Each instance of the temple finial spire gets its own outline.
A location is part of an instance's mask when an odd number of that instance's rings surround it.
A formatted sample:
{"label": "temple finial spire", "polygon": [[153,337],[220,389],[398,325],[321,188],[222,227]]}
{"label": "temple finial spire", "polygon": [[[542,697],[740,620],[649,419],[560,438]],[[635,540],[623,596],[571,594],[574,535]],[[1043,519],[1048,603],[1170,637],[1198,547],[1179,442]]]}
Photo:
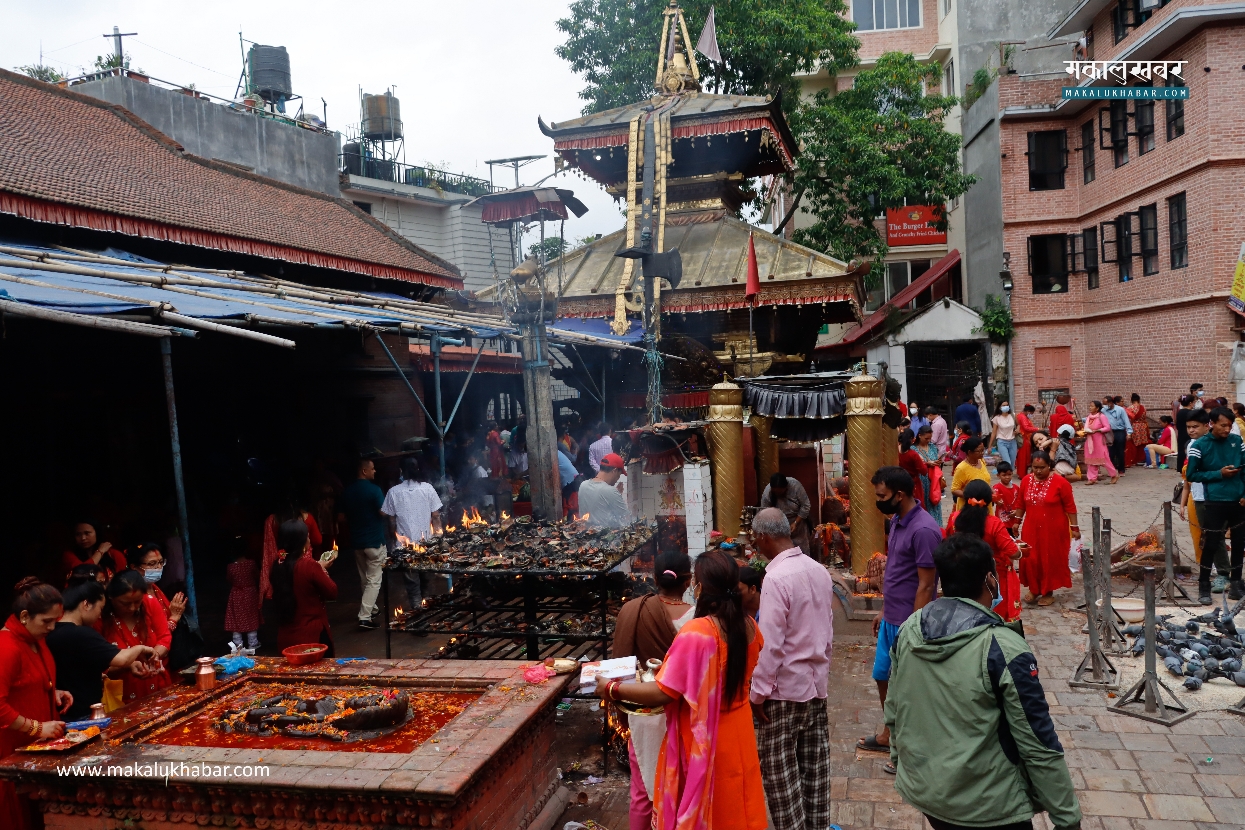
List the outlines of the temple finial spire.
{"label": "temple finial spire", "polygon": [[699,74],[683,12],[677,0],[670,0],[668,7],[663,11],[664,19],[656,77],[657,93],[671,95],[686,91],[700,91]]}

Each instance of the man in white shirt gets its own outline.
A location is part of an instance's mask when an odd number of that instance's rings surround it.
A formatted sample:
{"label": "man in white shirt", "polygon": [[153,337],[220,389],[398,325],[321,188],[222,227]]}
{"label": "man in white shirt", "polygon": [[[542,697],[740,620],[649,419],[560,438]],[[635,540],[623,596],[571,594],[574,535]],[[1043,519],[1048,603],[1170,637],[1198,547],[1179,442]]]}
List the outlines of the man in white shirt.
{"label": "man in white shirt", "polygon": [[[403,536],[413,544],[428,539],[441,530],[441,514],[442,502],[432,485],[421,480],[419,464],[414,457],[408,456],[402,460],[400,467],[403,480],[388,491],[380,511],[387,517],[391,536]],[[418,609],[422,603],[424,575],[402,571],[411,611]]]}
{"label": "man in white shirt", "polygon": [[602,457],[600,470],[595,478],[583,482],[579,489],[579,512],[581,516],[588,516],[588,523],[593,527],[618,528],[628,524],[630,516],[625,499],[617,488],[618,481],[622,474],[625,465],[621,456],[611,453]]}
{"label": "man in white shirt", "polygon": [[599,437],[590,445],[588,455],[590,465],[594,472],[600,472],[601,461],[604,456],[614,452],[613,446],[612,431],[608,423],[602,422],[596,431]]}

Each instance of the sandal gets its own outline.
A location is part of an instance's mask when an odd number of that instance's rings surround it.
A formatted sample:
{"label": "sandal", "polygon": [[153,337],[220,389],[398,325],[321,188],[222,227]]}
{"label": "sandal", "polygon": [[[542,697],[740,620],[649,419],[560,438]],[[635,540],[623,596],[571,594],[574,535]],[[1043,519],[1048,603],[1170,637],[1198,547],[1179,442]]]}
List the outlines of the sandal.
{"label": "sandal", "polygon": [[890,750],[889,744],[883,744],[878,741],[876,735],[871,735],[858,739],[856,747],[860,751],[887,753],[889,754]]}
{"label": "sandal", "polygon": [[892,762],[888,761],[883,765],[883,771],[891,775],[897,775],[897,770],[895,766]]}
{"label": "sandal", "polygon": [[1056,601],[1052,593],[1038,598],[1036,604],[1041,607],[1048,607],[1054,604]]}
{"label": "sandal", "polygon": [[1114,484],[1118,483],[1120,476],[1121,475],[1117,475],[1111,479],[1109,483]]}
{"label": "sandal", "polygon": [[1032,592],[1028,592],[1023,599],[1024,603],[1031,605],[1037,604],[1038,598]]}

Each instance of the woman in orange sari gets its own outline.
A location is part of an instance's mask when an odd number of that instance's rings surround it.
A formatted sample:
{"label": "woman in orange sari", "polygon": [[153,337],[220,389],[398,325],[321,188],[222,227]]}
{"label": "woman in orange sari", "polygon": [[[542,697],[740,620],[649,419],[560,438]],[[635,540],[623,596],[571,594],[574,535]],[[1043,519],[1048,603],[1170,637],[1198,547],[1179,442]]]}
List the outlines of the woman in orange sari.
{"label": "woman in orange sari", "polygon": [[654,683],[640,683],[601,679],[596,693],[608,702],[627,701],[645,706],[665,706],[667,730],[659,758],[654,790],[655,828],[664,830],[763,830],[767,826],[766,807],[748,689],[763,642],[759,629],[744,612],[738,586],[738,564],[722,551],[711,551],[701,555],[695,562],[696,617],[684,625],[674,640]]}
{"label": "woman in orange sari", "polygon": [[1138,393],[1132,393],[1130,405],[1125,409],[1133,430],[1125,445],[1125,467],[1145,464],[1145,453],[1144,448],[1150,443],[1151,433],[1146,410],[1142,404]]}

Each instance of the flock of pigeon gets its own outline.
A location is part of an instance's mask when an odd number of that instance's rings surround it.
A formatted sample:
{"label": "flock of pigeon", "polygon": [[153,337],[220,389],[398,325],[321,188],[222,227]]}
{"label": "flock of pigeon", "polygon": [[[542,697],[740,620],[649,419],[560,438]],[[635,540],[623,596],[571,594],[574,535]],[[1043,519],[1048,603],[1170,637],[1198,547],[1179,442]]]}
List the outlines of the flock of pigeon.
{"label": "flock of pigeon", "polygon": [[[1245,687],[1245,671],[1243,665],[1245,642],[1233,619],[1245,605],[1245,599],[1237,603],[1231,610],[1227,610],[1225,597],[1224,607],[1191,619],[1182,624],[1170,622],[1171,614],[1156,618],[1155,637],[1155,652],[1169,672],[1175,677],[1184,678],[1183,687],[1189,690],[1198,690],[1207,679],[1224,678],[1233,681],[1238,687]],[[1143,625],[1130,625],[1122,630],[1124,634],[1137,637],[1131,649],[1133,655],[1143,655],[1146,646]]]}

